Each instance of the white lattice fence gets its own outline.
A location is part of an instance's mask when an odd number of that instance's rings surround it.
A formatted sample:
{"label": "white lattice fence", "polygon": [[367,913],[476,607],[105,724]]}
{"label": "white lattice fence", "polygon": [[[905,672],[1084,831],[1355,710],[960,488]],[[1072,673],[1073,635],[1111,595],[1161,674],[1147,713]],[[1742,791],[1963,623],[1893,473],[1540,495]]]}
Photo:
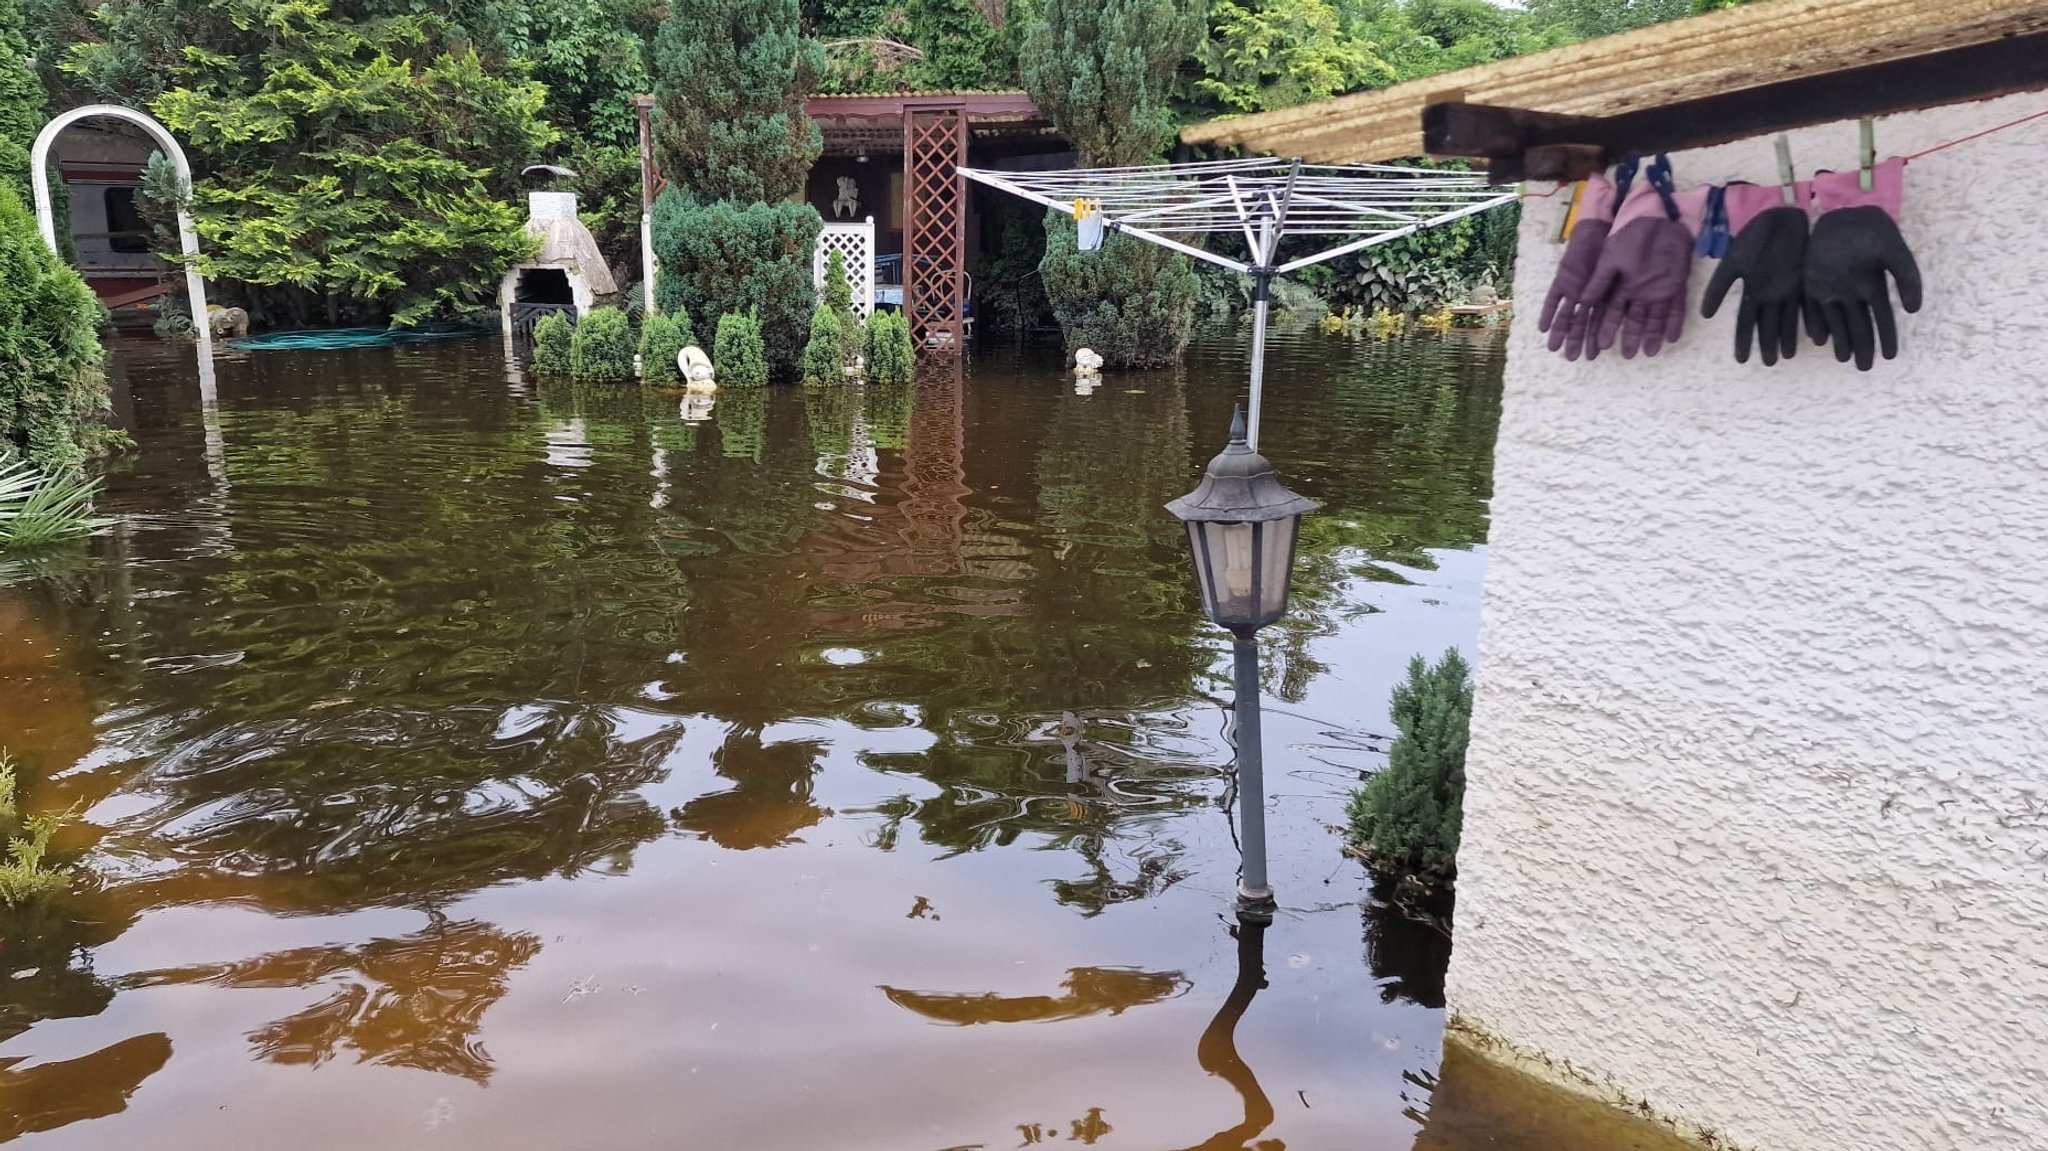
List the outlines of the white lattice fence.
{"label": "white lattice fence", "polygon": [[864,222],[851,224],[827,223],[818,237],[813,260],[814,286],[822,293],[830,253],[837,250],[844,260],[854,311],[864,319],[872,313],[874,305],[876,237],[874,219],[870,216]]}

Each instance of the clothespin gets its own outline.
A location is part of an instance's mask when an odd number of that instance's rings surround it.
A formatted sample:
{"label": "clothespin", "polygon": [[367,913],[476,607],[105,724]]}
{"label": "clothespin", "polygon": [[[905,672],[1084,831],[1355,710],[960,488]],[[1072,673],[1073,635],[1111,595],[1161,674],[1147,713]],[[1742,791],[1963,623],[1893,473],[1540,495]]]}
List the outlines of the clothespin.
{"label": "clothespin", "polygon": [[1860,120],[1860,154],[1859,187],[1862,192],[1869,192],[1872,188],[1873,170],[1875,162],[1874,119],[1866,116]]}
{"label": "clothespin", "polygon": [[1586,182],[1582,180],[1573,185],[1563,213],[1560,218],[1555,241],[1560,243],[1567,242],[1578,221],[1588,186]]}
{"label": "clothespin", "polygon": [[1644,175],[1658,194],[1667,217],[1672,220],[1678,220],[1681,214],[1675,199],[1675,185],[1673,179],[1672,167],[1666,154],[1659,153],[1645,171]]}
{"label": "clothespin", "polygon": [[1781,192],[1785,206],[1799,206],[1795,187],[1797,180],[1788,137],[1781,133],[1777,138],[1775,145],[1781,183]]}

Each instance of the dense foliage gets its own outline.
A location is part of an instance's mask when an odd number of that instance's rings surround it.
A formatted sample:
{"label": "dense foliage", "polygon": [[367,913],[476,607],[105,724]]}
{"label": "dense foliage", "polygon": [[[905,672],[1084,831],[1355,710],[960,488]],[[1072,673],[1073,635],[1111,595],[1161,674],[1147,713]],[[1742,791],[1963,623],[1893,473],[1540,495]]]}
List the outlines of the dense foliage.
{"label": "dense foliage", "polygon": [[646,316],[642,322],[639,349],[642,380],[650,384],[673,383],[680,378],[677,360],[680,351],[696,342],[690,327],[688,313],[679,311],[673,314],[658,313]]}
{"label": "dense foliage", "polygon": [[877,312],[866,324],[864,334],[865,375],[869,384],[885,389],[906,385],[911,382],[915,369],[914,346],[907,319],[899,312]]}
{"label": "dense foliage", "polygon": [[315,0],[228,0],[224,2],[111,0],[95,13],[101,39],[72,46],[64,65],[85,92],[126,103],[142,93],[150,111],[183,141],[200,175],[192,196],[207,277],[246,285],[246,303],[258,322],[345,322],[387,318],[409,323],[455,314],[492,297],[504,268],[532,250],[512,199],[520,169],[554,139],[554,131],[540,117],[544,88],[491,68],[442,17]]}
{"label": "dense foliage", "polygon": [[571,345],[571,373],[580,379],[604,381],[632,380],[635,343],[631,326],[624,312],[615,307],[598,307],[583,315],[574,329]]}
{"label": "dense foliage", "polygon": [[1414,876],[1432,883],[1447,883],[1455,877],[1455,860],[1461,827],[1465,761],[1472,702],[1469,666],[1454,648],[1431,666],[1418,655],[1411,660],[1406,681],[1394,687],[1391,712],[1398,733],[1389,750],[1388,764],[1351,797],[1348,813],[1353,843],[1375,869],[1392,876]]}
{"label": "dense foliage", "polygon": [[717,325],[712,356],[721,389],[746,390],[767,386],[770,374],[766,356],[761,321],[752,313],[730,313],[721,317]]}
{"label": "dense foliage", "polygon": [[1099,252],[1078,251],[1074,224],[1056,209],[1047,213],[1045,254],[1041,266],[1045,288],[1070,350],[1087,347],[1101,355],[1112,367],[1150,367],[1176,363],[1187,344],[1201,284],[1186,256],[1119,234],[1110,234]]}
{"label": "dense foliage", "polygon": [[701,317],[750,312],[759,319],[770,373],[787,375],[797,366],[814,303],[809,261],[822,221],[815,210],[796,199],[822,146],[819,130],[804,111],[803,101],[815,89],[825,61],[819,44],[801,34],[797,0],[675,0],[653,44],[656,150],[661,169],[673,182],[654,206],[654,245],[662,267],[656,298],[661,308],[680,306]]}
{"label": "dense foliage", "polygon": [[29,154],[35,138],[44,123],[43,112],[47,97],[41,82],[27,62],[32,53],[21,12],[20,0],[0,0],[0,181],[11,185],[25,201],[31,196]]}
{"label": "dense foliage", "polygon": [[102,309],[79,275],[47,248],[28,209],[11,187],[0,187],[0,461],[19,456],[46,472],[67,472],[122,439],[102,423],[110,406],[98,330]]}
{"label": "dense foliage", "polygon": [[570,373],[572,365],[572,350],[574,342],[574,326],[564,313],[557,312],[542,317],[535,325],[533,331],[533,367],[541,375],[564,376]]}

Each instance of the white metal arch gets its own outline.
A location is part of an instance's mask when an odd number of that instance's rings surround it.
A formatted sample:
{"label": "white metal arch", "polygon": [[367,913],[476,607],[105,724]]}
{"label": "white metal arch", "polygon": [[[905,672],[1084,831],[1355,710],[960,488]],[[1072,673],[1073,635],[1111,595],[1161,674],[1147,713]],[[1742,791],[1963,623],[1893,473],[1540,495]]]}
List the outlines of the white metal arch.
{"label": "white metal arch", "polygon": [[[67,110],[54,118],[41,130],[32,147],[31,165],[34,205],[42,237],[53,252],[58,251],[48,170],[49,154],[59,134],[74,124],[86,119],[109,118],[124,120],[143,129],[171,159],[184,186],[189,189],[192,178],[190,165],[180,145],[164,126],[145,113],[118,105],[98,104]],[[195,266],[199,250],[197,234],[190,214],[181,207],[177,214],[190,312],[203,355],[210,350],[211,337],[203,279]]]}

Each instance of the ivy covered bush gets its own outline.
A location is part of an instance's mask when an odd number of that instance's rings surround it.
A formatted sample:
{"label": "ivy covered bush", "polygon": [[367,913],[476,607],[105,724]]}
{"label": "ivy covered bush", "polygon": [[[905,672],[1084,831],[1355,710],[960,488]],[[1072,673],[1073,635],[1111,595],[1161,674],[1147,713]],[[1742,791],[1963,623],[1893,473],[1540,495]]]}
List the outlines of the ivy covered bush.
{"label": "ivy covered bush", "polygon": [[681,350],[696,342],[686,313],[658,313],[644,317],[642,322],[639,349],[643,381],[650,384],[673,383],[681,377],[677,367],[677,357]]}
{"label": "ivy covered bush", "polygon": [[837,313],[829,306],[820,306],[814,313],[810,330],[810,337],[802,356],[801,373],[803,386],[809,389],[828,386],[844,382],[844,328]]}
{"label": "ivy covered bush", "polygon": [[126,439],[103,423],[110,406],[98,330],[102,309],[82,278],[45,246],[32,215],[11,187],[0,186],[0,462],[19,457],[47,473],[64,473]]}
{"label": "ivy covered bush", "polygon": [[765,387],[769,381],[769,369],[764,346],[761,321],[754,314],[732,313],[720,317],[714,340],[713,361],[721,389],[745,390]]}
{"label": "ivy covered bush", "polygon": [[632,379],[635,343],[630,324],[622,310],[615,307],[599,307],[582,316],[574,329],[571,345],[571,373],[581,379],[616,381]]}
{"label": "ivy covered bush", "polygon": [[537,373],[545,375],[568,375],[571,370],[575,327],[565,314],[557,312],[543,317],[535,325],[533,332],[533,365]]}
{"label": "ivy covered bush", "polygon": [[1177,253],[1121,234],[1110,234],[1098,252],[1079,251],[1074,223],[1063,211],[1047,212],[1045,253],[1041,266],[1046,293],[1064,334],[1069,351],[1086,346],[1104,357],[1107,366],[1122,368],[1163,366],[1178,361],[1188,342],[1202,286],[1189,260]]}
{"label": "ivy covered bush", "polygon": [[1466,756],[1473,696],[1469,666],[1454,648],[1431,666],[1419,655],[1411,660],[1406,680],[1394,688],[1391,711],[1397,731],[1386,766],[1351,796],[1347,811],[1352,845],[1375,871],[1392,878],[1413,877],[1433,886],[1447,886],[1455,879],[1455,862],[1461,828]]}
{"label": "ivy covered bush", "polygon": [[910,383],[915,369],[914,346],[907,319],[901,312],[877,312],[868,322],[865,329],[864,351],[866,379],[872,383],[887,386],[896,386]]}

